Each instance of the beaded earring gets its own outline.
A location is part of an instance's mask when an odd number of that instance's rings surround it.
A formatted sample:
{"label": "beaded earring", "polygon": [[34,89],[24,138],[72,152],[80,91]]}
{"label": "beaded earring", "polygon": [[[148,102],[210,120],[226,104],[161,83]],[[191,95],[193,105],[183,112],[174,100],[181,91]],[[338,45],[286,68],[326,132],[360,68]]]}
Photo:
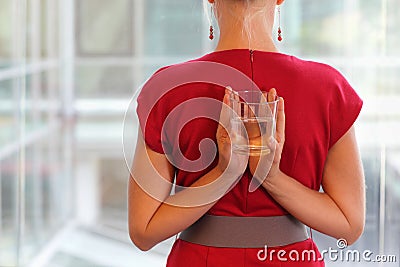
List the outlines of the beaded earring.
{"label": "beaded earring", "polygon": [[278,40],[280,43],[283,39],[282,37],[281,22],[281,10],[279,5],[278,7]]}
{"label": "beaded earring", "polygon": [[211,5],[210,11],[211,9],[210,16],[210,25],[211,23],[209,30],[210,31],[209,35],[209,39],[212,40],[214,39],[214,29],[212,25],[212,18],[213,8]]}

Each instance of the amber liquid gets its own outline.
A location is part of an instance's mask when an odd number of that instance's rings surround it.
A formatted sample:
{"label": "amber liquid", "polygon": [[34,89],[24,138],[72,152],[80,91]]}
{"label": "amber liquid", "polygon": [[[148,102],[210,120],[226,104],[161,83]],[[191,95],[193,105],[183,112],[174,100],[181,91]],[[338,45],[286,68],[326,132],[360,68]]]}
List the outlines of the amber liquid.
{"label": "amber liquid", "polygon": [[[247,119],[235,118],[231,120],[232,128],[234,135],[238,138],[234,138],[232,145],[233,151],[239,154],[251,155],[249,156],[266,155],[271,152],[267,142],[269,137],[267,133],[273,131],[266,131],[273,126],[273,119],[267,118],[254,118]],[[243,122],[244,127],[241,126]]]}

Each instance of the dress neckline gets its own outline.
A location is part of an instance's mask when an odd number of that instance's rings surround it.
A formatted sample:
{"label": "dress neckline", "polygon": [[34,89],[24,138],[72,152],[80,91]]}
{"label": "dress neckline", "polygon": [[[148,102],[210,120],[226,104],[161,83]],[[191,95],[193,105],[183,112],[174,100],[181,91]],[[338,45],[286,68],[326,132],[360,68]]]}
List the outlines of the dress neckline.
{"label": "dress neckline", "polygon": [[214,55],[227,53],[240,52],[244,52],[248,53],[252,52],[255,53],[259,53],[267,55],[272,55],[281,56],[290,57],[292,56],[281,52],[268,51],[252,49],[244,48],[231,48],[233,49],[218,50],[212,51],[206,54],[207,55]]}

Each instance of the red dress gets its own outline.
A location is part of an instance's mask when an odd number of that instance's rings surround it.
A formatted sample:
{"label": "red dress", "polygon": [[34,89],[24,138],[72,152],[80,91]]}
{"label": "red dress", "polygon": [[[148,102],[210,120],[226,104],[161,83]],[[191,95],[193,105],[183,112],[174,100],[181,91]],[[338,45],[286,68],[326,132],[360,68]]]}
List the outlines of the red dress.
{"label": "red dress", "polygon": [[[320,189],[323,170],[328,151],[350,128],[358,116],[362,106],[362,101],[343,76],[336,70],[328,65],[304,60],[284,54],[243,49],[234,49],[210,53],[197,59],[177,65],[182,72],[177,77],[188,77],[193,73],[208,72],[192,63],[213,62],[224,64],[238,70],[255,83],[262,91],[267,91],[271,88],[276,88],[278,95],[285,99],[286,128],[286,139],[280,165],[282,171],[315,191]],[[140,123],[146,142],[151,149],[159,153],[166,153],[177,157],[177,165],[188,163],[180,158],[179,150],[186,159],[195,161],[201,157],[199,145],[202,140],[210,139],[216,142],[217,121],[203,117],[188,121],[184,114],[205,113],[218,119],[221,106],[212,106],[180,105],[196,98],[214,99],[221,103],[224,93],[224,85],[229,85],[235,90],[247,82],[243,80],[229,84],[229,77],[221,77],[222,82],[217,85],[198,80],[177,85],[171,90],[162,88],[166,81],[157,82],[157,74],[167,69],[163,68],[148,81],[139,95],[137,111]],[[258,260],[257,253],[262,249],[222,248],[208,247],[194,244],[177,239],[168,258],[167,266],[175,267],[192,266],[222,267],[233,266],[324,266],[323,261],[307,262],[276,259],[276,255],[264,261]],[[223,216],[275,216],[287,214],[285,210],[269,196],[267,192],[261,187],[251,194],[248,189],[251,176],[248,169],[236,186],[224,196],[209,210],[209,214]],[[209,165],[209,158],[197,163],[196,171],[187,171],[176,169],[176,185],[188,186],[213,168],[219,159],[217,155]],[[308,240],[277,248],[288,252],[294,250],[298,251],[311,250],[319,255],[318,249],[312,240]],[[175,114],[172,120],[168,116],[171,112]],[[161,98],[159,96],[164,89],[165,93]],[[174,128],[175,124],[183,126]],[[209,73],[210,77],[216,73]]]}

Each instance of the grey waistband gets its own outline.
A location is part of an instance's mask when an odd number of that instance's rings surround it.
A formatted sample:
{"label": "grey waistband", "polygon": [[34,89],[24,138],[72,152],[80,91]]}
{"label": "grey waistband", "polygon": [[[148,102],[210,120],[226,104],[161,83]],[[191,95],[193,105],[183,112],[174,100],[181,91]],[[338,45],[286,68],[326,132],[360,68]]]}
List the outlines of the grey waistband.
{"label": "grey waistband", "polygon": [[266,246],[271,247],[283,246],[308,239],[308,234],[304,225],[292,216],[253,217],[238,217],[222,216],[204,215],[202,218],[181,233],[179,238],[189,242],[207,246],[231,248],[262,248]]}

